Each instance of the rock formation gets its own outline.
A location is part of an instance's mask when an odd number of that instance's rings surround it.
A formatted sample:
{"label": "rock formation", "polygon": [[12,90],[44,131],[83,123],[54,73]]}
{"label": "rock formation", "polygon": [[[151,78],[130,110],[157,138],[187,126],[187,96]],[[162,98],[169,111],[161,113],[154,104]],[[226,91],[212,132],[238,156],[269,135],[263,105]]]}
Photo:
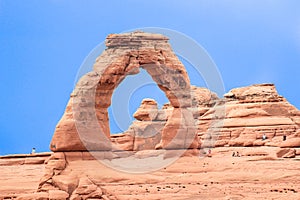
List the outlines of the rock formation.
{"label": "rock formation", "polygon": [[[190,82],[186,71],[184,67],[172,50],[167,38],[159,34],[152,34],[140,32],[117,34],[110,34],[106,40],[106,49],[97,59],[94,65],[94,70],[81,78],[77,84],[72,94],[64,114],[57,126],[50,147],[53,152],[64,151],[108,150],[111,150],[109,123],[107,108],[111,105],[111,97],[114,90],[126,76],[139,73],[140,66],[149,73],[158,86],[167,96],[173,108],[173,110],[161,133],[161,138],[158,148],[171,149],[196,148],[198,147],[196,136],[195,122],[189,109],[191,105]],[[150,114],[148,118],[154,117]]]}
{"label": "rock formation", "polygon": [[155,149],[156,145],[159,145],[161,140],[162,131],[167,122],[167,115],[164,114],[164,110],[160,111],[158,109],[157,102],[152,99],[144,99],[141,104],[141,105],[138,109],[134,114],[134,116],[136,119],[126,132],[123,134],[111,135],[112,142],[118,147],[122,150],[131,151],[146,150]]}
{"label": "rock formation", "polygon": [[[300,112],[285,99],[278,94],[273,84],[263,84],[233,89],[221,98],[214,93],[205,88],[201,88],[191,85],[185,68],[173,52],[167,38],[161,35],[138,32],[130,33],[109,35],[106,40],[106,49],[97,59],[94,65],[93,71],[83,76],[72,93],[64,114],[56,128],[50,147],[54,154],[39,157],[22,159],[0,160],[0,166],[13,165],[37,165],[45,161],[44,174],[38,183],[38,188],[34,194],[32,188],[27,190],[27,194],[0,196],[6,199],[12,197],[20,200],[33,199],[68,199],[72,200],[89,199],[131,199],[135,192],[138,200],[141,193],[143,197],[150,195],[152,199],[183,199],[182,192],[189,194],[185,199],[191,199],[209,197],[209,195],[199,195],[204,189],[199,190],[200,180],[209,181],[213,184],[210,178],[217,174],[214,178],[223,183],[218,186],[215,192],[222,198],[236,198],[225,194],[232,184],[239,182],[238,173],[242,178],[243,182],[251,171],[249,178],[254,180],[254,185],[261,179],[260,183],[264,187],[269,184],[269,180],[277,181],[281,178],[285,184],[289,181],[292,186],[291,178],[295,173],[295,162],[290,164],[289,174],[283,177],[279,176],[274,178],[272,173],[268,175],[268,182],[264,184],[265,161],[296,157],[300,155]],[[111,105],[111,97],[114,91],[126,76],[139,73],[140,68],[145,69],[170,100],[159,110],[155,99],[144,99],[138,109],[134,114],[135,120],[125,133],[110,135],[109,121],[107,108]],[[145,175],[135,176],[114,170],[112,166],[122,163],[128,168],[128,163],[135,159],[147,163],[151,162],[161,164],[160,162],[173,161],[172,156],[177,158],[181,156],[181,161],[170,166],[163,168],[159,165],[159,170]],[[210,152],[203,163],[199,157],[198,149],[220,147]],[[257,174],[249,165],[250,160],[263,161],[261,165],[261,174]],[[231,156],[232,150],[239,151],[242,157],[239,161]],[[295,197],[299,188],[291,188],[291,197]],[[109,162],[114,165],[108,167],[103,163],[99,164],[99,160]],[[160,184],[165,181],[165,186],[158,186],[153,191],[152,184]],[[188,149],[187,154],[176,154],[183,149]],[[251,197],[259,193],[245,190]],[[272,171],[278,173],[278,166],[274,164]],[[222,173],[226,170],[231,175],[226,177]],[[120,185],[129,187],[120,191]],[[161,190],[165,190],[165,196],[160,195]],[[229,184],[227,189],[222,188],[224,184]],[[141,191],[143,185],[147,185],[146,189]],[[211,177],[206,174],[213,171]],[[161,153],[169,152],[161,157]],[[233,166],[238,161],[240,165]],[[187,190],[185,185],[192,189]]]}
{"label": "rock formation", "polygon": [[[182,157],[175,163],[152,173],[135,175],[116,171],[100,164],[85,152],[57,152],[52,154],[50,159],[46,154],[33,156],[29,155],[21,156],[0,157],[0,199],[37,200],[96,199],[112,200],[151,199],[172,199],[176,200],[189,199],[278,199],[299,199],[300,185],[300,173],[299,168],[300,148],[286,148],[262,146],[256,147],[220,147],[212,149],[212,156],[201,159],[197,157]],[[52,180],[48,180],[44,187],[40,187],[39,192],[36,192],[40,177],[50,169],[47,165],[52,166],[55,174]],[[46,169],[44,164],[23,164],[15,161],[19,159],[27,159],[47,159]],[[232,157],[232,151],[240,151],[240,157]],[[152,150],[155,152],[160,150]]]}
{"label": "rock formation", "polygon": [[[217,140],[214,146],[223,146],[227,145],[232,146],[280,146],[286,144],[285,147],[294,147],[299,145],[298,139],[291,140],[291,138],[299,138],[299,127],[300,112],[284,98],[278,94],[274,85],[272,84],[260,84],[234,89],[224,95],[224,99],[216,106],[203,115],[199,117],[199,135],[205,137],[207,130],[212,137],[217,136]],[[220,123],[215,125],[211,125],[216,117],[214,115],[221,106],[225,108],[224,120]],[[284,134],[290,142],[283,142],[283,138]],[[262,138],[265,133],[266,138],[264,141]]]}
{"label": "rock formation", "polygon": [[[94,65],[94,70],[81,78],[72,94],[63,117],[57,126],[50,146],[52,151],[74,151],[123,149],[131,151],[162,148],[169,149],[198,148],[200,143],[204,147],[223,146],[227,145],[232,146],[275,146],[292,147],[299,146],[299,132],[300,116],[299,111],[278,94],[273,84],[263,84],[233,89],[221,99],[215,94],[207,89],[190,86],[189,79],[184,67],[173,52],[166,37],[158,34],[151,34],[140,32],[121,34],[113,34],[108,36],[106,42],[107,49],[98,57]],[[167,96],[171,102],[158,111],[156,101],[148,99],[144,100],[134,116],[136,120],[124,134],[110,135],[108,114],[107,109],[111,103],[111,97],[114,90],[127,75],[139,73],[140,67],[144,68]],[[283,136],[287,137],[288,141],[283,141]],[[266,139],[262,140],[264,134]]]}
{"label": "rock formation", "polygon": [[[250,86],[234,89],[224,95],[224,99],[219,99],[214,93],[205,88],[201,88],[193,86],[191,88],[191,92],[193,108],[192,109],[193,116],[197,123],[197,129],[199,140],[199,144],[202,144],[202,148],[208,147],[231,146],[264,146],[291,147],[300,147],[300,113],[298,109],[293,106],[284,98],[278,94],[273,84],[258,84]],[[154,149],[157,140],[147,140],[138,136],[148,127],[157,126],[156,130],[160,130],[168,119],[174,109],[170,104],[166,104],[161,110],[157,110],[156,103],[154,100],[146,100],[142,102],[141,106],[135,114],[138,121],[134,121],[131,127],[124,134],[112,135],[112,141],[122,149],[127,150],[135,150]],[[147,144],[147,148],[135,143],[138,137],[138,144]],[[124,146],[128,147],[128,143],[133,148],[124,148]],[[158,131],[157,139],[160,137],[160,132]],[[155,116],[150,121],[150,115]],[[262,140],[264,134],[267,138]],[[282,140],[285,135],[286,141]],[[135,145],[140,148],[134,148]]]}

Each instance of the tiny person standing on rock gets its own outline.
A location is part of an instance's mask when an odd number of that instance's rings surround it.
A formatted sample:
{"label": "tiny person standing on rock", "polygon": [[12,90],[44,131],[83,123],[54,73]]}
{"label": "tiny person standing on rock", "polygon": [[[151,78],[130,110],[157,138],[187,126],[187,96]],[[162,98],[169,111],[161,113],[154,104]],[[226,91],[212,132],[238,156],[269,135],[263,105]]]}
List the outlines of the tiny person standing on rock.
{"label": "tiny person standing on rock", "polygon": [[31,154],[35,154],[36,153],[36,149],[34,148],[32,148]]}
{"label": "tiny person standing on rock", "polygon": [[283,135],[283,141],[287,140],[286,139],[286,135]]}
{"label": "tiny person standing on rock", "polygon": [[211,149],[208,150],[208,155],[206,156],[211,157],[212,156],[211,153]]}

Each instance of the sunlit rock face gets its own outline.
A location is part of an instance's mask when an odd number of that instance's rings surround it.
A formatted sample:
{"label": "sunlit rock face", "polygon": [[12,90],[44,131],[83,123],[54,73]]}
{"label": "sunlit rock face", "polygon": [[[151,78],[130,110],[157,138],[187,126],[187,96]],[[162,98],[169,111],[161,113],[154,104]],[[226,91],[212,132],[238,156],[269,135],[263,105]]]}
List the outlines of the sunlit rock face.
{"label": "sunlit rock face", "polygon": [[[217,140],[214,146],[223,146],[227,145],[232,146],[280,146],[291,147],[300,146],[296,139],[291,140],[291,138],[299,138],[300,112],[284,98],[278,94],[274,85],[272,84],[258,84],[255,85],[233,89],[225,94],[221,104],[211,109],[206,113],[198,118],[199,127],[198,127],[200,139],[207,137],[208,132],[212,137],[216,136]],[[216,117],[215,112],[220,106],[224,106],[224,120],[220,123],[216,125],[211,125]],[[283,136],[286,136],[287,141],[283,141]],[[267,138],[263,141],[263,135]]]}
{"label": "sunlit rock face", "polygon": [[[288,147],[300,147],[300,112],[284,98],[278,94],[273,84],[258,84],[254,85],[233,89],[224,95],[224,98],[219,99],[216,94],[205,88],[191,86],[192,110],[193,117],[197,124],[198,141],[199,147],[232,146],[265,146]],[[140,146],[134,150],[150,149],[155,149],[155,140],[147,140],[143,137],[138,139],[139,144],[147,144],[147,148],[141,145],[135,144],[135,138],[142,134],[146,127],[157,127],[158,138],[161,133],[159,127],[163,127],[169,117],[173,115],[171,120],[175,120],[176,107],[174,108],[168,103],[158,111],[154,100],[146,100],[142,102],[140,107],[134,115],[139,120],[135,121],[126,133],[115,136],[113,141],[122,148],[120,144],[124,145],[124,139],[131,135],[132,140],[128,141],[131,145],[133,151],[133,146]],[[150,115],[153,115],[150,121]],[[262,138],[265,134],[265,139]]]}
{"label": "sunlit rock face", "polygon": [[[82,77],[77,84],[71,96],[64,114],[57,126],[50,147],[53,152],[62,151],[108,150],[113,148],[110,142],[110,134],[108,113],[107,109],[111,104],[111,98],[114,91],[126,76],[139,73],[140,68],[145,69],[168,98],[173,109],[168,119],[160,130],[161,134],[158,144],[158,148],[173,149],[194,148],[198,148],[198,142],[196,134],[195,122],[190,108],[192,107],[191,88],[189,78],[184,67],[172,50],[167,37],[159,34],[153,34],[141,32],[133,32],[135,33],[115,34],[109,35],[106,40],[106,49],[96,60],[93,70]],[[153,120],[155,113],[152,113],[147,116],[137,113],[136,116],[140,120]]]}
{"label": "sunlit rock face", "polygon": [[[283,190],[289,195],[289,199],[298,199],[299,184],[296,162],[300,155],[300,112],[284,98],[278,94],[273,84],[263,84],[233,89],[221,98],[206,88],[191,86],[184,67],[173,52],[166,37],[158,34],[136,32],[132,33],[108,35],[106,42],[107,49],[96,59],[93,71],[83,76],[72,93],[64,114],[57,126],[50,146],[53,153],[0,157],[1,176],[0,199],[72,199],[134,199],[154,199],[188,199],[211,198],[214,194],[218,199],[229,198],[228,194],[238,194],[232,197],[259,197],[263,194],[266,199],[276,192],[281,195]],[[159,109],[154,99],[144,99],[134,115],[135,120],[125,133],[110,135],[108,114],[107,109],[111,104],[111,96],[115,89],[127,75],[138,74],[141,67],[146,70],[168,98],[170,102]],[[136,159],[140,160],[135,170],[141,168],[139,164],[155,161],[160,164],[172,157],[177,157],[178,161],[149,173],[134,175],[126,171],[129,161]],[[119,171],[99,160],[118,164],[124,162],[123,168]],[[200,151],[196,148],[210,148],[206,157],[199,159]],[[213,190],[204,196],[209,184]],[[276,190],[270,183],[282,188]],[[295,157],[295,161],[283,160]],[[178,152],[183,149],[184,153],[178,156]],[[263,192],[256,192],[259,187]],[[285,175],[281,175],[283,167]]]}
{"label": "sunlit rock face", "polygon": [[[261,84],[233,89],[220,98],[208,89],[191,86],[186,70],[172,50],[167,38],[163,35],[138,32],[121,34],[112,34],[107,37],[105,51],[96,59],[93,71],[86,74],[80,79],[71,95],[70,99],[64,114],[57,126],[50,147],[52,151],[75,151],[120,149],[131,150],[158,149],[178,149],[221,146],[275,146],[294,147],[298,145],[300,117],[299,111],[284,98],[278,94],[273,84]],[[114,91],[126,76],[139,73],[140,68],[145,69],[170,101],[162,109],[158,109],[155,100],[145,99],[134,115],[136,119],[125,133],[111,136],[109,126],[109,120],[107,108],[111,105],[111,98]],[[283,141],[284,136],[290,140]],[[264,134],[266,139],[262,140]]]}

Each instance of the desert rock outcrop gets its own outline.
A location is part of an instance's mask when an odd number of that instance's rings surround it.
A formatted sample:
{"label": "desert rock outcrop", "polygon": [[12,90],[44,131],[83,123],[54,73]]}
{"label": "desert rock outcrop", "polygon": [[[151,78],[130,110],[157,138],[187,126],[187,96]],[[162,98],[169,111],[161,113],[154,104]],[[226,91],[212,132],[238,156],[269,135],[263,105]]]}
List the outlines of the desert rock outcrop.
{"label": "desert rock outcrop", "polygon": [[[165,149],[190,148],[197,148],[198,144],[196,139],[195,124],[189,109],[191,105],[190,82],[186,71],[184,67],[172,50],[167,38],[159,34],[152,34],[140,32],[133,33],[115,34],[109,35],[106,40],[106,49],[97,59],[94,65],[94,70],[81,78],[77,84],[72,94],[64,114],[57,126],[50,147],[52,151],[74,151],[97,150],[109,150],[112,148],[110,144],[110,134],[107,109],[111,103],[111,97],[114,90],[127,75],[135,74],[139,73],[140,66],[148,72],[161,90],[165,93],[174,109],[162,131],[160,143],[160,147]],[[154,117],[151,113],[148,118]]]}
{"label": "desert rock outcrop", "polygon": [[[101,164],[86,152],[66,152],[63,156],[60,152],[52,154],[51,159],[47,156],[42,158],[49,160],[57,160],[57,164],[51,163],[53,167],[62,169],[58,163],[66,161],[65,170],[54,170],[55,176],[36,192],[40,177],[45,173],[49,173],[49,168],[45,169],[44,164],[35,164],[21,165],[16,163],[0,167],[0,199],[16,199],[21,200],[44,199],[108,199],[112,200],[139,199],[178,199],[224,199],[267,199],[298,199],[300,190],[299,169],[299,149],[274,147],[263,146],[261,147],[221,147],[212,149],[212,157],[206,157],[202,159],[198,157],[182,157],[175,163],[152,173],[142,174],[129,174],[116,171]],[[232,157],[232,151],[240,151],[240,157]],[[0,158],[7,163],[13,158]],[[151,153],[159,151],[153,149]]]}
{"label": "desert rock outcrop", "polygon": [[[124,161],[121,159],[139,159],[158,158],[163,151],[163,161],[174,157],[200,155],[198,149],[202,148],[204,155],[207,153],[205,148],[219,147],[227,150],[226,156],[230,156],[228,148],[237,148],[244,157],[249,156],[256,160],[272,160],[297,157],[299,153],[299,138],[300,112],[284,98],[278,94],[273,84],[262,84],[233,89],[221,98],[207,89],[190,85],[188,75],[184,67],[172,50],[167,38],[161,35],[137,32],[131,33],[109,35],[106,40],[106,49],[96,60],[93,71],[83,76],[72,93],[64,114],[57,126],[50,147],[54,153],[45,162],[45,172],[39,183],[38,190],[32,197],[55,199],[117,199],[114,195],[104,189],[99,180],[111,183],[118,181],[129,180],[128,176],[118,172],[119,177],[100,175],[101,179],[83,163],[89,163],[93,165],[100,160],[112,162]],[[134,114],[135,120],[125,133],[111,135],[109,128],[108,108],[111,103],[111,97],[114,91],[126,76],[139,73],[140,68],[146,69],[158,86],[166,95],[170,102],[159,109],[155,100],[146,98]],[[185,154],[176,154],[181,149],[191,149]],[[210,156],[224,155],[224,152],[214,152]],[[248,150],[244,148],[250,146],[254,149]],[[29,198],[27,194],[19,199]],[[111,169],[101,168],[110,173]]]}
{"label": "desert rock outcrop", "polygon": [[[200,143],[202,148],[220,146],[273,146],[285,148],[292,148],[300,146],[300,111],[292,105],[283,97],[278,94],[273,84],[257,84],[251,86],[233,89],[225,95],[222,99],[218,98],[215,94],[207,89],[191,86],[192,106],[193,119],[197,122],[197,131]],[[165,121],[168,121],[174,108],[168,103],[160,110],[154,109],[156,117],[151,122],[147,119],[139,117],[139,120],[134,122],[127,132],[123,135],[113,136],[124,143],[124,138],[128,138],[127,133],[132,133],[132,139],[130,142],[134,147],[134,130],[143,130],[146,125],[150,127],[160,122],[161,127]],[[137,113],[143,113],[144,116],[148,116],[154,110],[148,109],[144,109],[146,101],[144,101]],[[149,144],[151,141],[140,138],[139,143],[145,143]],[[157,104],[152,99],[151,105]],[[142,146],[139,150],[143,150]]]}

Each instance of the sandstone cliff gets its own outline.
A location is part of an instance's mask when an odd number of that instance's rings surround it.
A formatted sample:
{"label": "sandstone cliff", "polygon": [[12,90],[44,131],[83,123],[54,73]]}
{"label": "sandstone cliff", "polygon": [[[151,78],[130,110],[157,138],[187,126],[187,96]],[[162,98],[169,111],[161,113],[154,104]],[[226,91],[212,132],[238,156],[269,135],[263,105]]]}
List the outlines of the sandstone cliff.
{"label": "sandstone cliff", "polygon": [[[274,85],[272,84],[259,84],[245,87],[233,89],[225,95],[220,104],[216,107],[212,108],[206,113],[198,118],[199,122],[199,134],[201,139],[207,136],[208,132],[213,138],[215,134],[218,138],[214,146],[223,146],[227,145],[232,146],[278,146],[295,147],[300,145],[299,134],[300,129],[299,125],[300,114],[299,110],[292,105],[284,98],[278,94]],[[214,126],[210,126],[216,117],[215,112],[223,106],[224,108],[224,119],[218,124]],[[287,137],[287,141],[283,141],[283,136]],[[264,133],[267,139],[262,140]]]}
{"label": "sandstone cliff", "polygon": [[[192,87],[193,116],[197,123],[197,130],[200,144],[204,147],[227,146],[263,146],[296,147],[300,147],[300,111],[292,105],[284,98],[278,94],[273,84],[259,84],[251,86],[233,89],[224,95],[224,98],[220,99],[212,92],[204,88]],[[170,104],[167,104],[159,111],[154,100],[144,100],[134,116],[138,120],[133,122],[132,126],[124,134],[112,135],[112,141],[123,149],[131,150],[154,149],[160,138],[161,130],[168,119],[173,108]],[[262,139],[264,134],[267,139]],[[283,136],[287,139],[283,142]],[[141,144],[147,144],[144,148]],[[149,137],[152,132],[153,134]]]}
{"label": "sandstone cliff", "polygon": [[[252,199],[264,193],[265,197],[284,198],[277,191],[288,193],[291,199],[297,197],[299,181],[293,177],[299,177],[297,161],[300,154],[300,131],[300,112],[278,93],[273,84],[263,84],[233,89],[221,98],[207,89],[191,86],[188,75],[183,65],[174,53],[166,37],[162,35],[138,32],[130,33],[109,35],[106,40],[106,49],[96,60],[93,71],[82,77],[72,93],[64,114],[56,128],[50,147],[54,153],[44,158],[13,159],[1,158],[0,167],[14,166],[8,170],[23,171],[19,166],[23,165],[26,172],[35,168],[31,165],[39,165],[38,169],[42,171],[40,180],[35,176],[29,188],[15,192],[12,185],[8,188],[0,187],[1,194],[0,199],[17,199],[21,200],[36,199],[69,199],[73,200],[90,199],[155,199],[209,199],[212,193],[215,199],[223,198],[228,199],[245,198]],[[127,75],[137,74],[140,68],[144,68],[166,95],[170,102],[164,105],[162,109],[158,109],[157,103],[152,99],[145,99],[134,114],[135,120],[126,132],[110,136],[108,113],[107,109],[111,103],[111,96],[115,89]],[[280,170],[284,165],[288,171],[283,176]],[[232,151],[240,152],[238,157],[232,157]],[[270,188],[270,181],[276,183],[276,188]],[[4,174],[3,184],[10,183]],[[137,175],[128,174],[141,172],[145,174]],[[231,189],[234,183],[237,189]],[[209,155],[202,160],[203,155]],[[216,147],[211,153],[212,147]],[[243,188],[244,183],[248,186]],[[32,189],[35,184],[36,190]]]}

